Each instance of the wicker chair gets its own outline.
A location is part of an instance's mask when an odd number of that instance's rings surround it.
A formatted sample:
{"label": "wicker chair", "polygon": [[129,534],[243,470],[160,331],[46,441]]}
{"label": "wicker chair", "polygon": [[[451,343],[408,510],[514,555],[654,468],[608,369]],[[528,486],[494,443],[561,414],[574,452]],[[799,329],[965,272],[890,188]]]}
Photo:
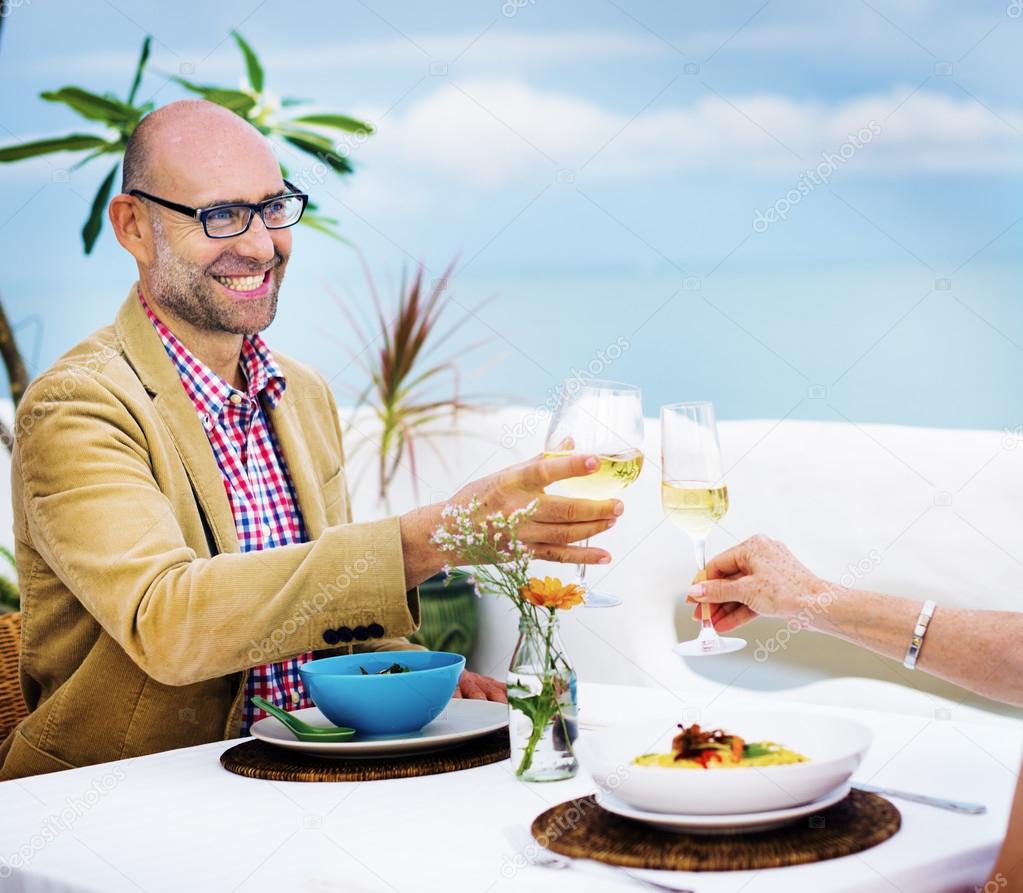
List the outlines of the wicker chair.
{"label": "wicker chair", "polygon": [[17,724],[27,715],[28,711],[21,691],[18,668],[20,649],[20,613],[2,613],[0,617],[0,743],[4,740]]}

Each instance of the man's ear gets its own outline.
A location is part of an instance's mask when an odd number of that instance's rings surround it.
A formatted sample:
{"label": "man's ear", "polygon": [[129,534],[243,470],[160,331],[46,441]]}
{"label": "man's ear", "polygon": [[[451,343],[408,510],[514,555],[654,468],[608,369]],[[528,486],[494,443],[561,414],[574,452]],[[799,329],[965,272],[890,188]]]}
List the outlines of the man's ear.
{"label": "man's ear", "polygon": [[151,264],[153,239],[151,224],[139,201],[126,193],[120,193],[111,199],[108,208],[108,217],[117,240],[136,260],[141,265],[147,266]]}

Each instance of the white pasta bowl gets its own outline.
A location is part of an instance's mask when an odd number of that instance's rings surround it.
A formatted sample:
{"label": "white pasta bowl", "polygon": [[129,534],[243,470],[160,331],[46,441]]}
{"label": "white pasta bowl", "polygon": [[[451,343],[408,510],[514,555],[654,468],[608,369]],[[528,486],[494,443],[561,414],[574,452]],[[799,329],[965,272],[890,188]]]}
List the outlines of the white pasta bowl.
{"label": "white pasta bowl", "polygon": [[874,733],[863,724],[840,717],[804,712],[706,711],[696,718],[687,717],[687,725],[697,722],[704,730],[721,729],[751,742],[771,741],[809,757],[809,762],[774,766],[707,769],[634,765],[633,760],[644,753],[671,753],[671,741],[678,732],[678,719],[617,726],[582,733],[575,746],[577,757],[599,787],[633,807],[654,812],[696,815],[729,815],[783,809],[813,802],[851,778],[871,744]]}

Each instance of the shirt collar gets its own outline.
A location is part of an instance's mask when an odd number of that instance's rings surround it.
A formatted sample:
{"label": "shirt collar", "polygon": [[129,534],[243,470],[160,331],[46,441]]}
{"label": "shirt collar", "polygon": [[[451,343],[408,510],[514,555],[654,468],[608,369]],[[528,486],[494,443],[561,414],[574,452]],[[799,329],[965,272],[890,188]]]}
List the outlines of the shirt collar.
{"label": "shirt collar", "polygon": [[265,341],[257,334],[245,336],[242,345],[240,362],[246,381],[244,392],[234,388],[194,355],[154,313],[139,287],[138,294],[143,309],[159,335],[168,355],[176,367],[184,387],[200,415],[219,416],[226,402],[241,402],[240,398],[258,399],[261,394],[265,396],[270,410],[277,406],[286,388],[286,379]]}

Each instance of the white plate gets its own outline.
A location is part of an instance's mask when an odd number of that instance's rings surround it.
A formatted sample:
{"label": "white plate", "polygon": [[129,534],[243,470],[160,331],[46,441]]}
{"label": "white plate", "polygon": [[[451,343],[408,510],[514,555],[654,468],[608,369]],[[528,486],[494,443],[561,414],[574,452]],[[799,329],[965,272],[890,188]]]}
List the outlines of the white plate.
{"label": "white plate", "polygon": [[600,790],[595,797],[602,808],[616,815],[676,833],[709,834],[728,834],[768,830],[788,824],[799,818],[819,812],[844,799],[849,793],[851,784],[847,781],[813,802],[799,806],[771,811],[731,815],[670,814],[650,812],[629,806],[606,792]]}
{"label": "white plate", "polygon": [[[355,737],[337,742],[305,742],[297,740],[289,729],[274,717],[264,717],[251,726],[251,735],[273,745],[327,757],[357,757],[390,756],[422,751],[441,750],[505,727],[508,723],[508,706],[501,703],[477,700],[453,698],[437,718],[418,732],[408,735],[385,737]],[[294,711],[295,716],[315,727],[329,728],[333,726],[316,707]]]}
{"label": "white plate", "polygon": [[810,711],[733,711],[710,709],[686,718],[687,723],[698,722],[705,729],[724,729],[752,742],[772,740],[807,756],[810,761],[796,764],[707,770],[635,765],[632,760],[641,753],[669,753],[679,717],[666,716],[663,721],[613,726],[581,734],[574,748],[578,759],[599,787],[635,809],[674,815],[681,813],[730,816],[796,807],[812,803],[850,779],[871,744],[872,730],[852,720]]}

